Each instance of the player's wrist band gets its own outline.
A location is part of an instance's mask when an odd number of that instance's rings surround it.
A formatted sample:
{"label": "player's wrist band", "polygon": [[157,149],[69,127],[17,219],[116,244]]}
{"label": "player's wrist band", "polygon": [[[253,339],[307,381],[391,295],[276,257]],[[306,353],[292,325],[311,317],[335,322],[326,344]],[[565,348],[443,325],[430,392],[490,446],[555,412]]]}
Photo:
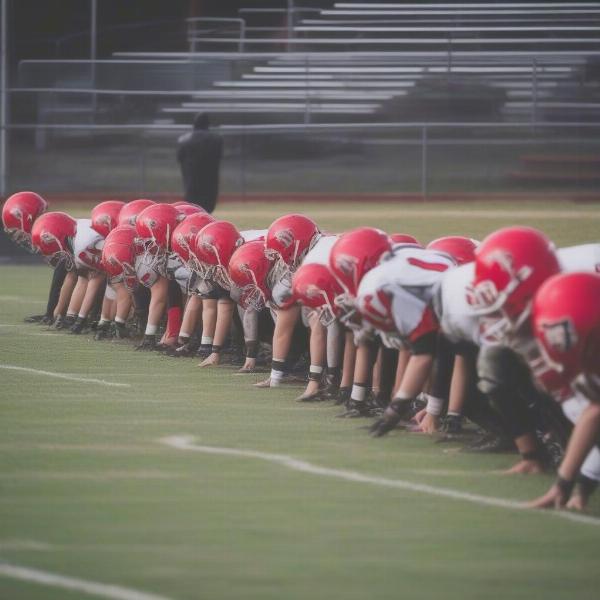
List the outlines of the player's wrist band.
{"label": "player's wrist band", "polygon": [[568,480],[558,475],[556,479],[555,484],[559,489],[564,496],[567,500],[571,495],[575,485],[576,481],[574,480]]}
{"label": "player's wrist band", "polygon": [[252,340],[254,341],[246,341],[246,357],[249,358],[254,359],[256,358],[258,354],[259,344],[257,340]]}
{"label": "player's wrist band", "polygon": [[595,491],[598,486],[598,481],[590,478],[581,473],[577,476],[576,486],[578,490],[581,495],[587,498]]}
{"label": "player's wrist band", "polygon": [[214,343],[211,347],[211,353],[216,354],[220,354],[222,349],[223,348],[219,345],[214,345]]}
{"label": "player's wrist band", "polygon": [[431,415],[435,416],[439,416],[441,414],[444,404],[444,399],[435,397],[428,394],[423,394],[427,401],[426,412]]}
{"label": "player's wrist band", "polygon": [[521,453],[521,459],[527,461],[534,461],[543,462],[543,457],[538,449],[530,451]]}

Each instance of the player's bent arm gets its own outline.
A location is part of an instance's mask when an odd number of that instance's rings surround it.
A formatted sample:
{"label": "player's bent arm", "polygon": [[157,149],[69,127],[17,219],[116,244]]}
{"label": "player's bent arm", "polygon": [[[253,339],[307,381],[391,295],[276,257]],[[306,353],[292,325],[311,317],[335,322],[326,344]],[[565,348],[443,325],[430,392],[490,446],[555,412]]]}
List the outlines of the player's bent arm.
{"label": "player's bent arm", "polygon": [[313,310],[309,316],[310,336],[310,356],[309,379],[305,390],[298,400],[305,400],[314,397],[318,392],[325,365],[327,346],[327,330],[320,322],[316,312]]}
{"label": "player's bent arm", "polygon": [[54,311],[54,317],[63,316],[66,314],[69,303],[78,279],[76,271],[71,271],[66,274],[60,293],[59,298]]}
{"label": "player's bent arm", "polygon": [[79,310],[78,317],[82,319],[86,319],[93,307],[97,297],[106,279],[106,276],[100,273],[95,273],[91,272],[89,275],[85,293],[81,306]]}
{"label": "player's bent arm", "polygon": [[235,305],[233,301],[229,299],[220,299],[217,303],[217,317],[214,337],[210,354],[205,360],[200,363],[200,366],[205,366],[218,365],[220,361],[220,352],[230,329],[233,317],[233,312]]}
{"label": "player's bent arm", "polygon": [[69,302],[67,310],[67,315],[71,315],[76,316],[79,312],[84,299],[88,283],[87,274],[84,275],[77,273],[77,281]]}
{"label": "player's bent arm", "polygon": [[159,324],[165,313],[167,307],[168,285],[168,279],[162,276],[158,276],[156,283],[151,287],[151,296],[146,331],[146,335],[156,335]]}
{"label": "player's bent arm", "polygon": [[190,295],[185,306],[179,336],[179,343],[186,343],[192,335],[198,323],[202,309],[202,299],[196,295]]}
{"label": "player's bent arm", "polygon": [[340,384],[340,388],[349,388],[352,384],[354,375],[357,350],[357,348],[354,343],[354,337],[352,331],[345,331],[345,337],[344,354],[343,359],[342,378]]}
{"label": "player's bent arm", "polygon": [[270,381],[270,387],[277,387],[281,382],[284,375],[285,361],[288,355],[290,349],[294,328],[300,315],[300,306],[292,306],[287,309],[276,309],[276,319],[273,337],[272,367]]}
{"label": "player's bent arm", "polygon": [[434,358],[433,354],[413,354],[410,358],[407,364],[400,388],[384,413],[383,417],[374,424],[371,429],[371,433],[377,437],[383,436],[394,428],[410,409],[413,401],[416,397],[423,389],[429,377],[433,363]]}
{"label": "player's bent arm", "polygon": [[133,301],[132,296],[123,283],[114,283],[113,286],[116,292],[116,306],[115,321],[125,323],[129,316]]}
{"label": "player's bent arm", "polygon": [[208,345],[212,346],[214,338],[217,319],[217,309],[218,301],[215,299],[202,299],[202,332],[201,343],[204,347]]}
{"label": "player's bent arm", "polygon": [[597,441],[600,433],[600,403],[593,402],[588,405],[581,415],[573,430],[562,462],[558,470],[558,476],[554,485],[541,497],[533,501],[528,505],[534,508],[561,508],[565,506],[573,491],[580,468],[589,452]]}

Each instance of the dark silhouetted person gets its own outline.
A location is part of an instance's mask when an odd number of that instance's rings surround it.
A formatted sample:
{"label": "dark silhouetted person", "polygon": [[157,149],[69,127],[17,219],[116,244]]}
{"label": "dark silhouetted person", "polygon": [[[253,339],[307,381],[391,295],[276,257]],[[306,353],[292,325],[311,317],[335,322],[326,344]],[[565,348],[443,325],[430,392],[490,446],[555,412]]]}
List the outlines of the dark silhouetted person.
{"label": "dark silhouetted person", "polygon": [[223,139],[218,133],[209,131],[209,119],[205,113],[198,113],[194,120],[193,131],[182,135],[178,141],[177,159],[180,165],[183,181],[185,200],[202,207],[208,212],[212,212],[216,205],[218,195],[219,179],[219,169],[223,151]]}

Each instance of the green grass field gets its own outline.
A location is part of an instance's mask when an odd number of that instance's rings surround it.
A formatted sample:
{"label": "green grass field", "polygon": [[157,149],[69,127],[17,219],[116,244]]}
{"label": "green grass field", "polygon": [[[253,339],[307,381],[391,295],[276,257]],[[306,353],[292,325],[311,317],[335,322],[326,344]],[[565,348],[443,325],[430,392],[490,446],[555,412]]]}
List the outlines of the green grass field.
{"label": "green grass field", "polygon": [[[515,455],[472,456],[418,435],[399,432],[379,440],[370,439],[359,422],[336,419],[337,409],[328,405],[302,405],[292,401],[299,389],[261,390],[251,387],[260,375],[235,375],[230,366],[201,371],[194,360],[135,353],[130,346],[48,331],[39,326],[23,324],[23,316],[42,310],[50,276],[48,267],[1,266],[0,275],[0,599],[70,599],[90,597],[82,591],[16,579],[2,570],[8,564],[95,583],[111,584],[170,599],[431,599],[597,599],[599,586],[600,502],[597,497],[590,508],[591,522],[575,522],[554,514],[482,504],[480,497],[523,501],[544,492],[553,476],[511,477],[497,473],[514,462]],[[284,211],[305,210],[325,228],[337,231],[363,223],[411,233],[424,241],[447,232],[481,237],[500,225],[519,222],[541,227],[561,245],[598,240],[600,206],[564,204],[496,205],[483,208],[474,205],[338,206],[241,205],[225,205],[218,213],[244,227],[263,227]],[[333,470],[316,473],[294,470],[288,460],[261,454],[209,453],[210,446],[286,456]],[[165,444],[166,437],[189,435],[203,451],[186,451]],[[35,369],[99,382],[59,379],[51,375],[10,370],[7,366]],[[340,479],[339,469],[381,479]],[[441,497],[439,488],[477,497]],[[433,486],[416,492],[409,484]]]}

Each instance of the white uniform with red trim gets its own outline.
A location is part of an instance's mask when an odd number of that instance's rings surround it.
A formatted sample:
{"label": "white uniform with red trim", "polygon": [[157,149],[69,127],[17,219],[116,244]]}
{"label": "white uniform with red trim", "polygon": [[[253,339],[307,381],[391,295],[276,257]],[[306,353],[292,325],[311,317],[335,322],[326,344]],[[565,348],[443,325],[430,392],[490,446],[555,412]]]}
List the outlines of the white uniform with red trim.
{"label": "white uniform with red trim", "polygon": [[165,276],[164,269],[164,260],[160,260],[156,264],[152,255],[137,255],[135,261],[135,269],[138,280],[144,287],[151,288],[158,280],[160,276]]}
{"label": "white uniform with red trim", "polygon": [[395,330],[402,339],[411,342],[431,331],[435,331],[438,326],[431,304],[436,285],[441,279],[444,272],[456,265],[450,257],[428,250],[407,247],[398,251],[393,257],[374,268],[366,274],[360,284],[357,297],[357,306],[362,315],[374,324],[377,329],[388,332]]}
{"label": "white uniform with red trim", "polygon": [[467,291],[474,278],[475,263],[471,262],[464,265],[455,267],[445,272],[441,279],[439,288],[434,299],[434,308],[440,324],[440,329],[449,340],[454,343],[463,342],[469,342],[479,345],[480,341],[479,319],[468,302],[467,297]]}
{"label": "white uniform with red trim", "polygon": [[73,250],[74,262],[76,269],[92,269],[100,272],[100,263],[103,245],[104,245],[104,237],[92,228],[90,219],[77,219],[76,233],[73,239]]}
{"label": "white uniform with red trim", "polygon": [[562,271],[567,272],[579,271],[594,272],[600,272],[600,244],[592,243],[557,249],[557,253]]}

